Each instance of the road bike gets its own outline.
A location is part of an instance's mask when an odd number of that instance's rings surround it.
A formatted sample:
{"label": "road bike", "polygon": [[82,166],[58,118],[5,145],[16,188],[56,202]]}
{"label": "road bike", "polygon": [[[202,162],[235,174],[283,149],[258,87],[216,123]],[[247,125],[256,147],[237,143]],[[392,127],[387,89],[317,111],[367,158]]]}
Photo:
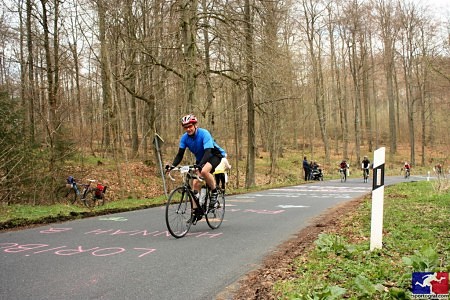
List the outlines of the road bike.
{"label": "road bike", "polygon": [[346,175],[346,169],[340,168],[339,170],[340,174],[340,178],[341,182],[346,182],[347,176],[346,177],[347,173]]}
{"label": "road bike", "polygon": [[91,187],[91,184],[97,180],[89,179],[87,184],[72,182],[74,183],[68,183],[57,188],[55,193],[57,201],[61,202],[65,202],[74,205],[78,201],[83,205],[87,207],[103,206],[105,204],[106,198],[105,200],[106,187],[99,184],[97,187]]}
{"label": "road bike", "polygon": [[176,180],[171,176],[171,172],[175,171],[179,171],[183,178],[183,183],[171,191],[167,200],[165,216],[167,228],[171,235],[176,238],[180,238],[185,236],[189,232],[191,225],[196,225],[198,218],[194,213],[194,206],[199,207],[201,211],[201,216],[205,218],[206,222],[211,229],[216,229],[220,227],[224,218],[225,210],[225,197],[223,192],[219,187],[217,188],[218,194],[217,201],[214,208],[209,208],[211,193],[209,188],[205,183],[205,194],[204,201],[199,199],[195,196],[191,186],[191,182],[194,178],[203,182],[205,180],[197,175],[196,166],[183,166],[172,168],[167,174],[172,181]]}
{"label": "road bike", "polygon": [[410,169],[405,169],[405,179],[408,179],[410,176]]}
{"label": "road bike", "polygon": [[363,175],[364,183],[367,183],[368,182],[369,174],[369,168],[363,168]]}

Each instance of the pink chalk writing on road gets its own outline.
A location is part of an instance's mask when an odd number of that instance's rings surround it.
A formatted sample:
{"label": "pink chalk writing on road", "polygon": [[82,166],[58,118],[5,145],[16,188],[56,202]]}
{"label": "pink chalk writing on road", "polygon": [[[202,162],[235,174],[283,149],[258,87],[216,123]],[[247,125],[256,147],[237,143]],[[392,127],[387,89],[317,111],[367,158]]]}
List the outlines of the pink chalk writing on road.
{"label": "pink chalk writing on road", "polygon": [[[51,246],[47,244],[29,244],[7,243],[0,243],[0,249],[3,249],[3,252],[8,253],[23,253],[28,256],[32,254],[37,254],[46,252],[61,256],[68,256],[85,253],[93,256],[100,257],[116,255],[127,251],[127,248],[117,247],[110,247],[106,248],[96,247],[86,249],[82,246],[77,246],[72,248],[68,248],[68,246],[51,247]],[[138,258],[143,257],[156,251],[156,249],[152,248],[132,248],[128,250],[132,250],[139,253]],[[50,247],[49,249],[42,249],[46,247]],[[38,249],[40,251],[33,251]]]}
{"label": "pink chalk writing on road", "polygon": [[[117,236],[121,235],[134,236],[138,236],[147,237],[145,236],[156,237],[162,236],[167,237],[171,237],[170,233],[166,230],[162,231],[157,230],[153,231],[144,230],[140,229],[133,230],[111,229],[103,229],[99,228],[83,233],[89,235],[106,235]],[[209,233],[209,232],[202,231],[200,232],[192,232],[187,235],[202,238],[216,238],[222,235],[222,232]],[[70,228],[57,228],[51,227],[51,228],[39,231],[43,234],[48,234],[65,233],[74,229]]]}
{"label": "pink chalk writing on road", "polygon": [[[84,233],[87,234],[92,234],[97,235],[104,234],[113,236],[116,235],[142,236],[146,236],[159,237],[157,236],[172,237],[168,231],[161,231],[133,230],[129,230],[125,231],[120,229],[97,229]],[[216,233],[202,232],[196,232],[194,233],[190,233],[189,236],[201,237],[206,238],[216,238],[224,234],[220,232]]]}

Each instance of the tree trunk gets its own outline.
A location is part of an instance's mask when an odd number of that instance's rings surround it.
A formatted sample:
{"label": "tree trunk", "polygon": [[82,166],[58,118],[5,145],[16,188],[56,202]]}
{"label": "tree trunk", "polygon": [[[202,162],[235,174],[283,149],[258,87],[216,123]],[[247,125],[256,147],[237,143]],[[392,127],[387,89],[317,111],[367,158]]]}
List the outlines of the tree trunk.
{"label": "tree trunk", "polygon": [[246,188],[249,188],[255,185],[255,166],[256,144],[255,121],[254,93],[253,72],[253,33],[250,0],[245,0],[244,12],[245,26],[245,52],[246,72],[247,76],[246,83],[247,111],[248,116],[247,129],[247,138],[248,140],[246,172]]}
{"label": "tree trunk", "polygon": [[106,36],[106,8],[103,0],[98,0],[97,5],[98,13],[99,31],[100,53],[101,78],[102,88],[103,109],[102,113],[103,123],[102,129],[103,135],[103,148],[108,149],[111,145],[111,117],[113,113],[112,100],[111,80],[110,75],[109,59],[108,48]]}
{"label": "tree trunk", "polygon": [[184,75],[185,82],[184,84],[186,100],[186,112],[190,113],[194,112],[195,106],[196,73],[196,44],[197,22],[197,0],[183,0],[181,5],[182,15],[182,25],[181,23],[182,32],[185,68],[185,77]]}

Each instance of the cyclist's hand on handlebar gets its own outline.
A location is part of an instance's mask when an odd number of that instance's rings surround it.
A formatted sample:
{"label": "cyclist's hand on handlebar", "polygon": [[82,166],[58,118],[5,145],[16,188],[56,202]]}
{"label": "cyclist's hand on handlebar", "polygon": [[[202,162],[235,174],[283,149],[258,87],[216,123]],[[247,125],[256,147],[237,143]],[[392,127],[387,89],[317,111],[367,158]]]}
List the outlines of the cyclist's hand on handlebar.
{"label": "cyclist's hand on handlebar", "polygon": [[165,167],[166,173],[170,172],[174,167],[175,169],[175,166],[167,164],[166,165]]}

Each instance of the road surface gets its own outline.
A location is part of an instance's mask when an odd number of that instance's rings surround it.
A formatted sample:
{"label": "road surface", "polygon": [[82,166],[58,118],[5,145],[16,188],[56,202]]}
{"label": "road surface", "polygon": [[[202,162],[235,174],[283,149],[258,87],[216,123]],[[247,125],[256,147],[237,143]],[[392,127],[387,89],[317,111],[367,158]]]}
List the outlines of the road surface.
{"label": "road surface", "polygon": [[[0,233],[1,284],[0,289],[0,299],[172,299],[213,299],[228,286],[259,265],[264,257],[307,225],[309,221],[335,205],[351,200],[371,192],[371,182],[364,184],[362,178],[349,178],[345,184],[335,180],[237,195],[227,196],[225,220],[219,229],[211,230],[203,220],[197,223],[185,238],[174,239],[165,228],[164,207],[153,208],[46,225],[29,229]],[[386,177],[385,185],[406,181],[400,177]],[[412,176],[409,180],[421,180],[425,179]]]}

